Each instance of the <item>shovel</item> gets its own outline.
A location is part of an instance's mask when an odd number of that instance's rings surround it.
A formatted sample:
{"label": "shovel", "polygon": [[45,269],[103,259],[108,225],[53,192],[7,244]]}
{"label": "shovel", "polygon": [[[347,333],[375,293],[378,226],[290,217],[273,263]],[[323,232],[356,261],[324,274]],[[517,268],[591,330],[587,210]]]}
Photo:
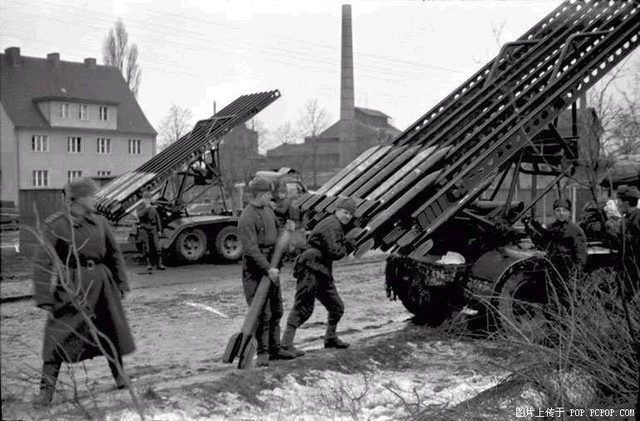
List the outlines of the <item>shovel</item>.
{"label": "shovel", "polygon": [[[259,316],[266,302],[267,298],[272,282],[268,276],[263,276],[256,291],[240,331],[230,338],[222,358],[222,362],[231,363],[238,356],[238,369],[251,368],[257,349],[257,341],[255,337],[255,332]],[[290,230],[284,229],[281,233],[276,243],[271,262],[272,267],[277,267],[283,254],[287,249],[292,235]]]}

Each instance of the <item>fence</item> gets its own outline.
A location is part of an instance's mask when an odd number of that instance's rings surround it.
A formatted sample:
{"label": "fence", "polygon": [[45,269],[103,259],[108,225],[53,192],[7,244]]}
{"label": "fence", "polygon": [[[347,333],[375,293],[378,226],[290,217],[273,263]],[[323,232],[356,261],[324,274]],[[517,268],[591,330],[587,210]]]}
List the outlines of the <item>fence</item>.
{"label": "fence", "polygon": [[[19,216],[20,224],[36,227],[39,221],[43,222],[53,213],[64,210],[64,198],[61,189],[35,189],[31,190],[20,190],[19,195]],[[38,241],[31,233],[24,229],[20,229],[20,243],[21,253],[31,254]]]}

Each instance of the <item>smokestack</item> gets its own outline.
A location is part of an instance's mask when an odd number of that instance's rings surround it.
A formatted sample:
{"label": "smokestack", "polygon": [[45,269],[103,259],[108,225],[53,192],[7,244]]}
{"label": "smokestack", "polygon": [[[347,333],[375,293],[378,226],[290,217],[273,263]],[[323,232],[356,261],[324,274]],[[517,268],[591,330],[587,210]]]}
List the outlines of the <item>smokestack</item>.
{"label": "smokestack", "polygon": [[354,89],[353,58],[352,18],[351,17],[351,5],[345,3],[342,7],[342,32],[341,40],[342,44],[341,53],[341,93],[340,116],[340,120],[355,120]]}

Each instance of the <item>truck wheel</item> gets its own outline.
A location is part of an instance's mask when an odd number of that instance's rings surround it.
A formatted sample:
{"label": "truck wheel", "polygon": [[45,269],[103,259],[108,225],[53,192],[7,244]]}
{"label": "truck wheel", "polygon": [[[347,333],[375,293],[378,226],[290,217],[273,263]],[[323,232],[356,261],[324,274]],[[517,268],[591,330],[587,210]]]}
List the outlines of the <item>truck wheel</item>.
{"label": "truck wheel", "polygon": [[505,281],[500,291],[496,306],[498,313],[499,325],[505,334],[521,339],[527,338],[534,343],[542,343],[549,335],[548,319],[545,312],[548,308],[548,296],[544,283],[531,278],[531,276],[521,272],[515,272]]}
{"label": "truck wheel", "polygon": [[449,300],[457,295],[454,286],[427,286],[427,280],[422,278],[418,263],[408,257],[390,255],[387,259],[385,275],[388,288],[388,293],[400,299],[404,307],[415,316],[414,322],[421,324],[425,324],[435,327],[440,325],[453,314],[454,309]]}
{"label": "truck wheel", "polygon": [[207,238],[205,233],[200,229],[189,229],[180,233],[177,238],[175,244],[176,252],[180,258],[186,261],[194,262],[203,258],[207,250]]}
{"label": "truck wheel", "polygon": [[237,227],[233,226],[227,226],[220,230],[216,236],[215,241],[215,246],[217,254],[226,261],[233,262],[238,261],[242,256],[242,248],[238,232]]}

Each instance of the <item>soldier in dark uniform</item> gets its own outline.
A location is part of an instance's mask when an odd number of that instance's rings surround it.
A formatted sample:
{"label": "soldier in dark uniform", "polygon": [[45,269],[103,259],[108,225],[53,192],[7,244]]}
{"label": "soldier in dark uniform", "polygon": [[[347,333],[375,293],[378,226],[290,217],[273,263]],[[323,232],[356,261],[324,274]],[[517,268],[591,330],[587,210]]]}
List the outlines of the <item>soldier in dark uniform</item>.
{"label": "soldier in dark uniform", "polygon": [[147,191],[143,193],[143,207],[137,211],[138,225],[138,232],[139,238],[142,242],[143,254],[147,267],[149,271],[153,270],[153,264],[156,263],[157,269],[162,270],[166,269],[162,261],[162,252],[159,243],[159,234],[162,230],[160,217],[157,211],[151,202],[152,198],[152,194]]}
{"label": "soldier in dark uniform", "polygon": [[596,202],[591,201],[586,204],[583,209],[583,214],[578,222],[578,224],[585,234],[588,241],[603,241],[605,234],[605,224],[608,219],[603,207],[599,207]]}
{"label": "soldier in dark uniform", "polygon": [[272,283],[267,300],[259,317],[255,335],[257,340],[257,366],[269,366],[269,359],[290,359],[294,357],[291,353],[284,351],[280,345],[280,323],[283,313],[283,306],[278,267],[273,267],[270,262],[278,234],[277,220],[271,205],[272,194],[270,188],[270,184],[265,178],[255,178],[249,185],[253,199],[244,209],[238,222],[239,235],[243,249],[243,289],[248,304],[250,306],[260,281],[265,275],[271,279]]}
{"label": "soldier in dark uniform", "polygon": [[[135,347],[132,335],[123,309],[121,300],[129,289],[125,265],[109,225],[104,218],[93,213],[95,186],[89,178],[80,178],[69,183],[65,190],[67,211],[54,214],[45,223],[42,244],[34,263],[34,297],[36,306],[48,312],[42,353],[44,364],[39,394],[33,403],[37,405],[48,405],[51,401],[62,362],[74,363],[102,355],[108,356],[108,363],[118,388],[126,387],[122,371],[122,356],[134,351]],[[90,319],[96,329],[92,329]]]}
{"label": "soldier in dark uniform", "polygon": [[350,222],[356,209],[354,201],[349,198],[344,198],[339,201],[335,212],[321,221],[313,230],[309,238],[309,247],[297,258],[294,269],[294,275],[297,280],[297,286],[294,304],[287,320],[287,326],[282,341],[284,349],[294,352],[298,357],[305,352],[292,346],[296,331],[309,318],[313,312],[316,297],[328,311],[328,320],[324,343],[325,348],[346,348],[350,345],[336,336],[337,325],[344,313],[344,304],[336,288],[332,270],[332,262],[346,256],[352,249],[351,244],[346,240],[344,226]]}
{"label": "soldier in dark uniform", "polygon": [[563,277],[584,269],[587,257],[587,247],[585,234],[580,227],[569,220],[570,216],[571,202],[563,198],[559,198],[553,203],[553,207],[556,219],[548,228],[544,228],[537,220],[526,221],[525,225],[535,245],[546,250],[548,258],[558,271],[559,274]]}
{"label": "soldier in dark uniform", "polygon": [[639,290],[640,274],[640,209],[637,208],[639,195],[638,188],[621,185],[617,190],[618,208],[623,217],[615,222],[608,222],[607,229],[612,238],[614,245],[618,249],[619,263],[619,271],[626,291],[625,295],[629,300]]}

